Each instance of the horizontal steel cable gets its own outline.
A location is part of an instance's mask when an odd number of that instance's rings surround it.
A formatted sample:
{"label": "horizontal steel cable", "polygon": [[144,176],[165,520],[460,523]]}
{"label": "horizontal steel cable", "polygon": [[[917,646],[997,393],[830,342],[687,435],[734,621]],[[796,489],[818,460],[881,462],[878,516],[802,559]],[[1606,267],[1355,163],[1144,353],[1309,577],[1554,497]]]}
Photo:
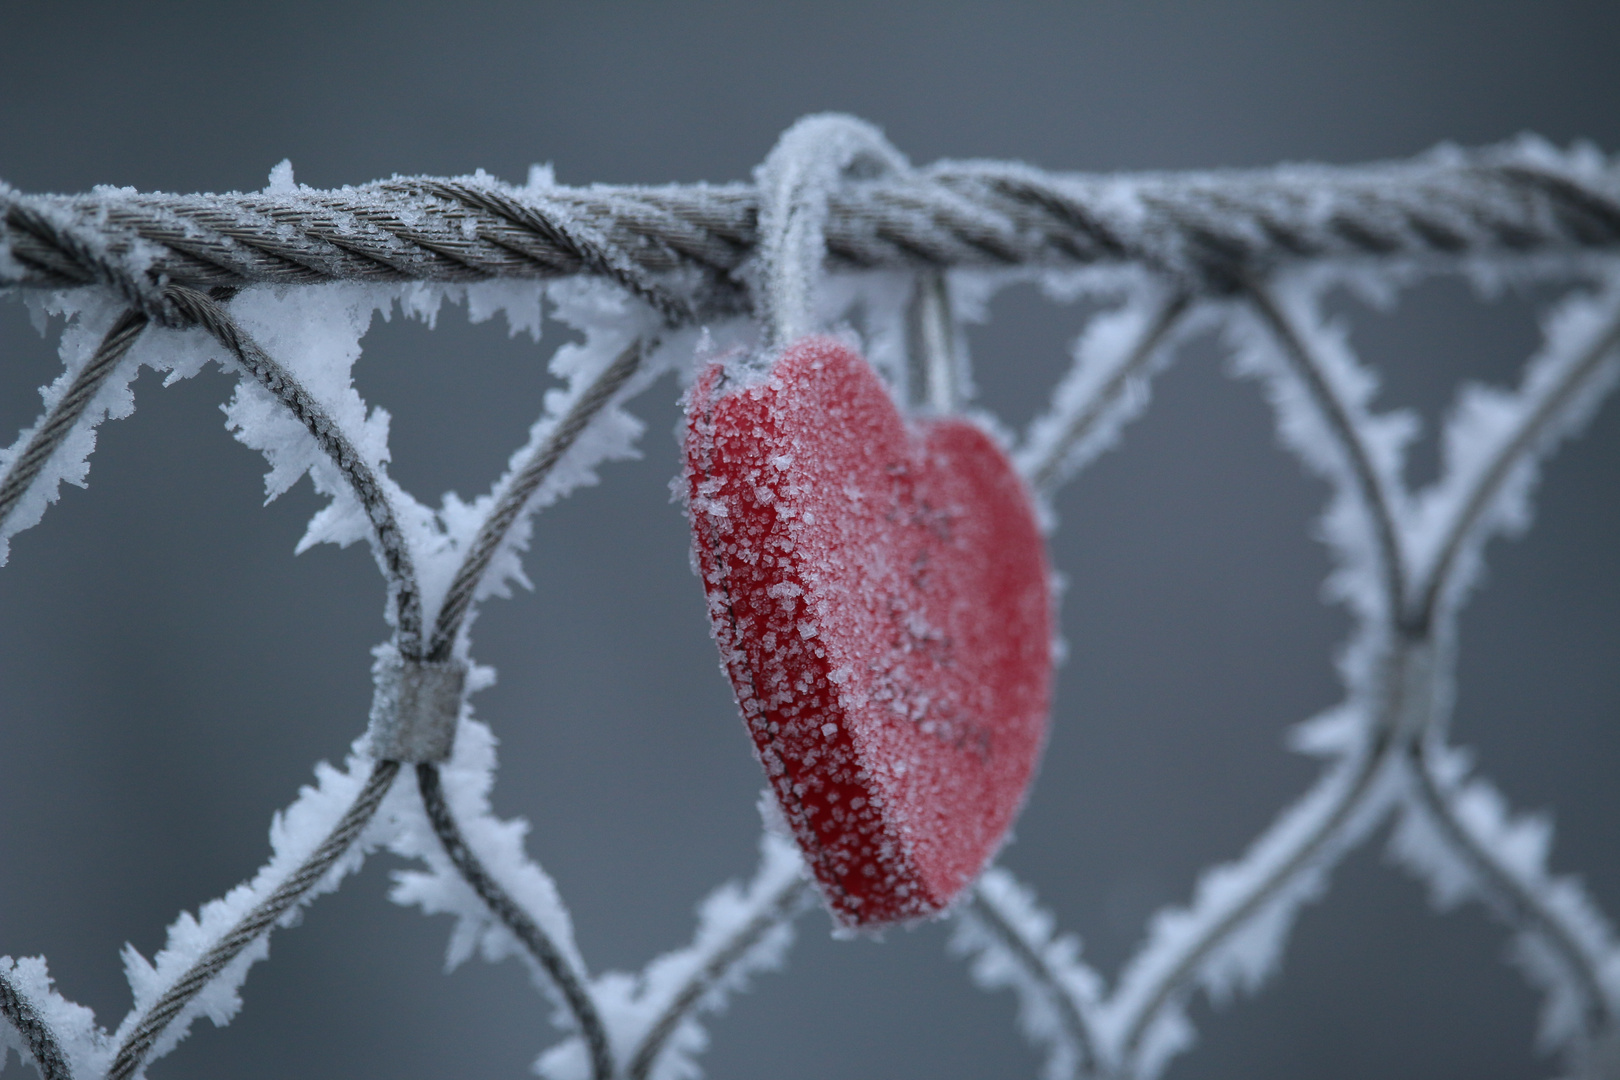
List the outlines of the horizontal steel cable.
{"label": "horizontal steel cable", "polygon": [[[1052,173],[1010,163],[943,163],[898,177],[847,182],[831,193],[826,234],[830,265],[836,268],[1139,264],[1167,273],[1193,292],[1229,292],[1284,262],[1328,258],[1426,258],[1454,261],[1484,255],[1564,254],[1620,248],[1620,163],[1519,142],[1482,150],[1437,152],[1411,161],[1350,167],[1286,166],[1262,170],[1101,176]],[[103,190],[87,195],[26,195],[0,185],[0,287],[54,288],[97,283],[110,285],[165,323],[163,285],[176,282],[197,288],[338,281],[471,281],[600,273],[620,280],[676,318],[667,295],[647,294],[647,276],[694,270],[720,290],[697,290],[700,308],[736,307],[733,273],[754,253],[760,203],[752,185],[518,187],[480,178],[403,178],[341,189],[214,195],[142,194]]]}
{"label": "horizontal steel cable", "polygon": [[181,976],[143,1016],[118,1049],[107,1075],[108,1080],[125,1080],[134,1075],[164,1031],[196,995],[252,942],[271,928],[347,852],[375,814],[401,768],[398,762],[379,761],[358,796],[324,840],[282,884],[243,918]]}

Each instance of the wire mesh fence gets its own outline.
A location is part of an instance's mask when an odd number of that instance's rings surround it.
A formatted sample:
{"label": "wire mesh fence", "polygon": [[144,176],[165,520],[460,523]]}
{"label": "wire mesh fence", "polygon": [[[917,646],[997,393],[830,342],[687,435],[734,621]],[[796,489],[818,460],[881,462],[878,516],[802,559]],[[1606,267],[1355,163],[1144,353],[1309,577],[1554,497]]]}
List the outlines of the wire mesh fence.
{"label": "wire mesh fence", "polygon": [[[1616,379],[1620,315],[1620,168],[1597,151],[1523,142],[1363,168],[1291,167],[1240,173],[1070,176],[988,161],[852,176],[819,193],[826,256],[813,321],[857,340],[898,401],[917,414],[965,410],[1001,440],[1054,530],[1053,495],[1129,434],[1157,377],[1191,341],[1215,335],[1236,376],[1254,383],[1274,411],[1279,438],[1332,492],[1317,528],[1334,561],[1326,589],[1353,627],[1337,658],[1343,701],[1296,727],[1292,746],[1319,761],[1319,778],[1233,861],[1208,868],[1191,898],[1154,916],[1143,944],[1110,983],[1025,884],[992,865],[952,907],[952,944],[982,987],[1011,990],[1049,1077],[1155,1078],[1192,1042],[1191,999],[1251,991],[1279,966],[1297,913],[1329,888],[1333,866],[1382,828],[1392,827],[1392,851],[1443,908],[1477,902],[1507,929],[1513,961],[1542,996],[1540,1040],[1570,1077],[1620,1077],[1620,948],[1611,923],[1576,879],[1549,871],[1550,824],[1515,810],[1449,739],[1461,608],[1482,575],[1487,541],[1528,528],[1536,481],[1555,449],[1590,420]],[[177,1045],[197,1017],[228,1021],[269,935],[381,849],[413,862],[392,890],[395,902],[455,917],[450,958],[518,956],[553,1005],[560,1032],[536,1065],[548,1077],[686,1077],[700,1069],[704,1018],[759,973],[785,963],[795,922],[815,906],[815,891],[788,832],[768,820],[756,875],[710,895],[692,941],[633,975],[596,972],[576,945],[564,897],[524,848],[524,827],[493,812],[494,737],[467,702],[494,677],[473,658],[470,624],[479,604],[522,583],[534,517],[633,452],[642,427],[626,406],[669,373],[688,386],[701,359],[759,348],[759,319],[789,288],[759,262],[772,228],[761,185],[566,189],[538,171],[521,187],[478,177],[399,179],[337,192],[302,188],[286,169],[257,194],[32,196],[0,188],[0,287],[21,292],[42,319],[64,317],[62,376],[45,391],[45,411],[0,458],[0,542],[43,519],[62,482],[83,483],[99,423],[132,410],[130,383],[143,365],[182,380],[215,363],[240,378],[225,415],[235,437],[267,457],[272,498],[306,477],[327,500],[300,544],[366,542],[388,586],[388,638],[375,649],[373,711],[343,768],[328,767],[275,821],[272,857],[248,883],[178,919],[153,959],[125,950],[134,1007],[109,1031],[54,987],[42,957],[0,961],[0,1034],[46,1077],[136,1077]],[[447,301],[537,335],[544,316],[577,330],[549,359],[562,384],[486,495],[426,505],[389,476],[388,416],[359,397],[350,372],[377,312],[432,320]],[[1417,427],[1410,413],[1375,409],[1376,366],[1356,354],[1332,301],[1346,291],[1379,305],[1438,277],[1544,299],[1541,342],[1512,388],[1463,383],[1446,420],[1437,478],[1415,486],[1405,459]],[[1020,430],[972,406],[971,386],[996,380],[995,368],[972,365],[962,328],[1004,287],[1028,282],[1089,312],[1069,366],[1035,419]]]}

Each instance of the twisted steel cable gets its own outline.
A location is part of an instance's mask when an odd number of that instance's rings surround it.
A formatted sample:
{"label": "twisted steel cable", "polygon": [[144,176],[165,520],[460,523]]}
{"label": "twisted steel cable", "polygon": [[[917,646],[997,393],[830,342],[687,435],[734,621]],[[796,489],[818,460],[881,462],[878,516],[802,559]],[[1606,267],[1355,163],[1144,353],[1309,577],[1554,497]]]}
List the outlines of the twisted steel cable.
{"label": "twisted steel cable", "polygon": [[[1262,170],[1101,176],[1053,173],[1006,162],[946,162],[895,178],[849,181],[830,193],[826,238],[830,267],[838,268],[1145,265],[1178,279],[1193,293],[1227,293],[1284,262],[1330,258],[1458,260],[1494,254],[1567,254],[1620,247],[1620,163],[1590,151],[1561,152],[1543,144],[1525,141],[1476,151],[1442,150],[1409,161],[1348,167],[1288,166]],[[175,318],[163,287],[175,282],[197,289],[338,281],[468,281],[602,274],[619,280],[675,321],[692,314],[654,279],[687,277],[697,315],[738,306],[734,276],[755,251],[760,201],[753,185],[519,187],[482,177],[398,178],[355,187],[215,195],[143,194],[104,190],[85,195],[27,195],[0,185],[0,287],[56,288],[99,283],[115,287],[136,307],[167,324]]]}
{"label": "twisted steel cable", "polygon": [[355,800],[322,842],[286,880],[245,916],[179,978],[142,1017],[118,1049],[107,1074],[108,1080],[127,1080],[135,1074],[167,1028],[206,986],[248,946],[282,918],[327,872],[347,852],[375,814],[399,771],[399,762],[379,760]]}
{"label": "twisted steel cable", "polygon": [[61,399],[44,419],[21,452],[0,477],[0,525],[6,521],[37,478],[48,460],[73,429],[99,391],[149,323],[148,315],[132,307],[122,312],[104,336],[97,349],[76,376]]}
{"label": "twisted steel cable", "polygon": [[566,955],[531,915],[501,886],[468,844],[444,794],[439,768],[429,762],[416,765],[417,781],[424,811],[450,862],[492,914],[512,933],[556,986],[577,1024],[588,1054],[593,1080],[612,1080],[615,1069],[608,1033],[582,973],[576,971]]}

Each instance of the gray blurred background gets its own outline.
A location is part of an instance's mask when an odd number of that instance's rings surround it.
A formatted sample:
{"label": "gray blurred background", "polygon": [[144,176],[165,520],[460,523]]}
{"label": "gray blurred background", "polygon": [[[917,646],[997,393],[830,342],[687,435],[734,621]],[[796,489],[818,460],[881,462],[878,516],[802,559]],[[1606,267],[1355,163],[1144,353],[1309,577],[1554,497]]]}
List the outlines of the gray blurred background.
{"label": "gray blurred background", "polygon": [[[98,183],[175,191],[257,189],[284,156],[301,182],[326,187],[400,173],[490,172],[520,182],[530,162],[553,162],[563,183],[738,180],[801,113],[839,108],[873,119],[915,161],[982,155],[1079,170],[1255,166],[1304,159],[1346,163],[1535,133],[1620,150],[1620,6],[1609,3],[822,3],[768,8],[752,3],[71,3],[0,5],[0,177],[25,191],[80,191]],[[291,552],[316,501],[306,486],[262,508],[262,459],[228,439],[217,410],[232,383],[213,370],[167,391],[143,375],[134,418],[104,426],[89,481],[14,542],[0,597],[0,954],[46,954],[62,990],[114,1024],[129,1003],[116,952],[128,940],[150,956],[170,919],[247,877],[265,855],[269,816],[364,727],[369,647],[384,635],[379,577],[362,547]],[[1327,561],[1311,530],[1326,491],[1280,451],[1255,387],[1226,380],[1209,342],[1188,349],[1125,442],[1065,492],[1053,558],[1070,581],[1062,618],[1069,646],[1044,770],[1006,857],[1111,976],[1158,905],[1186,898],[1201,866],[1235,856],[1316,771],[1281,747],[1285,728],[1339,698],[1331,658],[1347,620],[1318,599]],[[674,388],[665,382],[639,401],[646,454],[542,517],[529,567],[536,592],[485,608],[474,650],[501,678],[475,705],[503,741],[496,808],[534,823],[530,846],[570,900],[583,950],[595,969],[630,968],[687,939],[694,905],[715,883],[752,870],[759,775],[709,641],[682,517],[665,487],[676,470]],[[1620,421],[1613,402],[1549,470],[1529,539],[1491,545],[1491,577],[1466,614],[1456,734],[1519,807],[1557,809],[1556,868],[1579,872],[1612,916],[1620,916],[1620,499]],[[1170,1077],[1520,1078],[1552,1071],[1533,1051],[1537,1001],[1501,959],[1505,937],[1475,908],[1436,918],[1420,887],[1384,861],[1381,837],[1340,868],[1330,897],[1305,912],[1281,973],[1255,999],[1194,1011],[1202,1041]],[[200,1023],[154,1078],[518,1077],[555,1035],[517,963],[441,972],[448,923],[388,905],[386,855],[276,938],[230,1029]],[[1011,999],[974,990],[937,926],[844,943],[812,913],[787,966],[710,1024],[712,1077],[1026,1077],[1038,1064],[1016,1032]],[[483,491],[538,409],[549,350],[449,311],[436,332],[398,321],[374,328],[356,372],[362,394],[394,413],[395,476],[422,496]],[[1355,341],[1387,374],[1381,401],[1440,414],[1458,377],[1508,378],[1536,339],[1532,307],[1514,299],[1482,306],[1454,282],[1419,289],[1392,315],[1354,309]],[[1015,289],[971,336],[984,404],[1022,423],[1061,369],[1081,315]],[[0,430],[30,422],[57,361],[15,301],[0,301]],[[1425,442],[1412,475],[1435,469]]]}

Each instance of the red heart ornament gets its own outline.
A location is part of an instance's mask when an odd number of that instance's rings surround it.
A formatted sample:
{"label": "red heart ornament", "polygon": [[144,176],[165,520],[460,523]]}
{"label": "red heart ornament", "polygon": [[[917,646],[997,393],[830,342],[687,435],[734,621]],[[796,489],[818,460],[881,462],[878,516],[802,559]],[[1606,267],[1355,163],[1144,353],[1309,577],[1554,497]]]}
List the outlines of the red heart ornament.
{"label": "red heart ornament", "polygon": [[1020,807],[1044,742],[1050,694],[1052,616],[1048,569],[1030,497],[1006,456],[980,428],[958,417],[906,423],[865,359],[834,338],[808,337],[792,345],[758,383],[737,386],[717,365],[705,373],[689,398],[686,455],[696,554],[723,663],[779,803],[837,916],[849,924],[866,925],[918,917],[945,909],[995,852]]}

